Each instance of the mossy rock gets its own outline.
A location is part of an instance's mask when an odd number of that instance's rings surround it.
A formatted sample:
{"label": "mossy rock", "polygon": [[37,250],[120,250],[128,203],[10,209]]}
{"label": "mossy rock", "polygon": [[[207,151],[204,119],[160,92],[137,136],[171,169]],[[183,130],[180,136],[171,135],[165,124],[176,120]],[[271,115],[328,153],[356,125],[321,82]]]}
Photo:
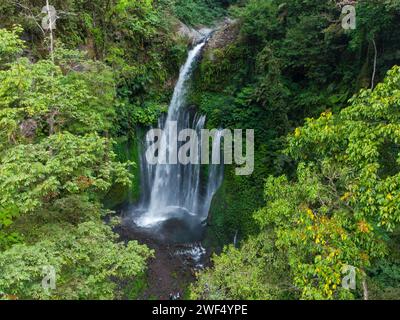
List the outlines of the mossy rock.
{"label": "mossy rock", "polygon": [[139,200],[140,192],[140,172],[139,159],[138,142],[137,138],[131,139],[124,137],[119,139],[118,139],[116,144],[114,148],[114,152],[116,153],[118,161],[123,162],[129,161],[134,162],[134,165],[130,166],[129,170],[133,176],[131,186],[126,186],[119,184],[114,184],[109,191],[103,200],[104,206],[108,209],[113,209],[121,205],[128,203],[133,203]]}

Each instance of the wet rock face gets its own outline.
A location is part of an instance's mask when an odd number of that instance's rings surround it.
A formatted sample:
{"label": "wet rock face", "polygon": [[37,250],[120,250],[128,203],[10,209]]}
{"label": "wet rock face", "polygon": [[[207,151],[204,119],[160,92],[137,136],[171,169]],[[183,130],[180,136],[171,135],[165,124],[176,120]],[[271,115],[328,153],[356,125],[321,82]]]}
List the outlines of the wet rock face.
{"label": "wet rock face", "polygon": [[214,29],[209,28],[205,27],[204,28],[196,29],[190,27],[181,22],[179,22],[177,29],[177,35],[183,38],[186,38],[191,45],[194,45],[198,43],[208,36],[212,33]]}
{"label": "wet rock face", "polygon": [[239,34],[239,28],[237,20],[233,20],[229,18],[225,18],[222,22],[218,23],[213,29],[209,28],[194,29],[179,21],[176,29],[176,33],[179,37],[184,38],[188,41],[189,44],[194,45],[198,43],[213,32],[213,34],[210,38],[205,47],[205,50],[210,49],[215,49],[222,48],[236,40]]}
{"label": "wet rock face", "polygon": [[207,43],[205,49],[206,54],[210,53],[215,49],[220,49],[225,47],[231,43],[237,40],[239,33],[239,25],[237,20],[233,20],[228,18],[226,18],[223,22],[218,25],[215,32]]}
{"label": "wet rock face", "polygon": [[200,31],[194,29],[188,26],[181,22],[179,22],[179,26],[177,32],[177,33],[180,37],[185,38],[193,45],[201,40],[203,37]]}

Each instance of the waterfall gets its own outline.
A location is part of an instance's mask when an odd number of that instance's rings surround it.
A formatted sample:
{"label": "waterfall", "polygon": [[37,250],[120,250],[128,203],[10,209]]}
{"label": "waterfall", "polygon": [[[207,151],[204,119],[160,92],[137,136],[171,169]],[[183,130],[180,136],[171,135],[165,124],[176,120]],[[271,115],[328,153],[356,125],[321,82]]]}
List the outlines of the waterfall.
{"label": "waterfall", "polygon": [[[141,227],[151,227],[172,218],[195,219],[199,222],[207,218],[212,198],[221,184],[223,177],[223,165],[208,165],[208,175],[202,174],[204,168],[201,164],[201,140],[199,138],[195,164],[165,164],[149,165],[146,159],[145,151],[149,146],[148,141],[143,144],[140,157],[142,195],[139,207],[136,211],[140,213],[134,217],[135,223]],[[169,142],[173,132],[179,132],[184,129],[194,129],[200,138],[206,120],[205,116],[194,114],[186,107],[186,99],[190,79],[197,61],[206,42],[206,38],[191,50],[185,63],[181,68],[179,78],[176,85],[166,118],[159,120],[159,127],[164,131],[160,141],[159,158],[169,159],[170,154],[177,154],[177,145]],[[220,135],[212,141],[217,148],[215,152],[220,152]]]}

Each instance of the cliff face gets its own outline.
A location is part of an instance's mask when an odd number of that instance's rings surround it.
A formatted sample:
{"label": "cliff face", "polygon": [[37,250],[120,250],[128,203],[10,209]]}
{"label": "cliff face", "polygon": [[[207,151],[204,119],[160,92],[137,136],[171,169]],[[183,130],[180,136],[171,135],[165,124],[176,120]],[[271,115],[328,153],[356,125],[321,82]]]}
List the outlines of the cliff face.
{"label": "cliff face", "polygon": [[[204,48],[203,57],[195,74],[193,86],[189,100],[191,104],[197,107],[198,111],[207,116],[207,128],[211,129],[216,128],[227,127],[228,119],[232,116],[235,107],[234,103],[235,95],[231,89],[236,84],[234,78],[238,76],[244,59],[240,54],[240,24],[238,20],[232,20],[227,18],[216,26],[212,35]],[[232,242],[235,237],[241,239],[253,232],[251,225],[254,208],[258,208],[262,203],[262,187],[256,190],[249,181],[234,174],[234,166],[226,164],[223,184],[214,196],[207,221],[208,225],[204,242],[205,246],[209,247],[218,252],[224,245]]]}
{"label": "cliff face", "polygon": [[193,45],[199,42],[200,41],[212,31],[212,29],[208,28],[195,29],[188,26],[180,21],[178,21],[176,28],[176,34],[181,38],[185,39],[189,44]]}
{"label": "cliff face", "polygon": [[178,20],[176,21],[175,28],[175,33],[177,37],[184,41],[189,45],[193,45],[197,43],[202,39],[212,33],[212,35],[207,43],[205,47],[204,52],[209,53],[215,49],[219,49],[223,48],[238,39],[239,33],[239,25],[237,20],[233,20],[229,18],[225,18],[223,21],[218,23],[213,29],[204,27],[200,29],[195,29],[189,26]]}
{"label": "cliff face", "polygon": [[217,26],[216,30],[208,42],[205,48],[205,53],[209,55],[208,58],[212,59],[212,51],[216,49],[221,49],[225,47],[229,44],[237,40],[239,36],[239,24],[237,20],[234,20],[227,18]]}

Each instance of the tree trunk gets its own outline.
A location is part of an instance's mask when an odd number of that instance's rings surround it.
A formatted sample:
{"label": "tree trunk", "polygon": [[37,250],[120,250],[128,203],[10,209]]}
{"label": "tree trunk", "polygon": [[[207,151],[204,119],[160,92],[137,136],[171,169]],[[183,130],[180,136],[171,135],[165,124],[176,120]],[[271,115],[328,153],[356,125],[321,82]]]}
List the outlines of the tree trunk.
{"label": "tree trunk", "polygon": [[372,39],[373,44],[374,48],[374,59],[373,72],[371,84],[371,89],[374,89],[375,83],[376,70],[377,62],[377,48],[376,44],[375,39]]}
{"label": "tree trunk", "polygon": [[46,0],[46,4],[49,21],[50,42],[50,53],[53,64],[54,62],[54,45],[53,28],[53,18],[51,15],[50,7],[49,4],[49,0]]}

